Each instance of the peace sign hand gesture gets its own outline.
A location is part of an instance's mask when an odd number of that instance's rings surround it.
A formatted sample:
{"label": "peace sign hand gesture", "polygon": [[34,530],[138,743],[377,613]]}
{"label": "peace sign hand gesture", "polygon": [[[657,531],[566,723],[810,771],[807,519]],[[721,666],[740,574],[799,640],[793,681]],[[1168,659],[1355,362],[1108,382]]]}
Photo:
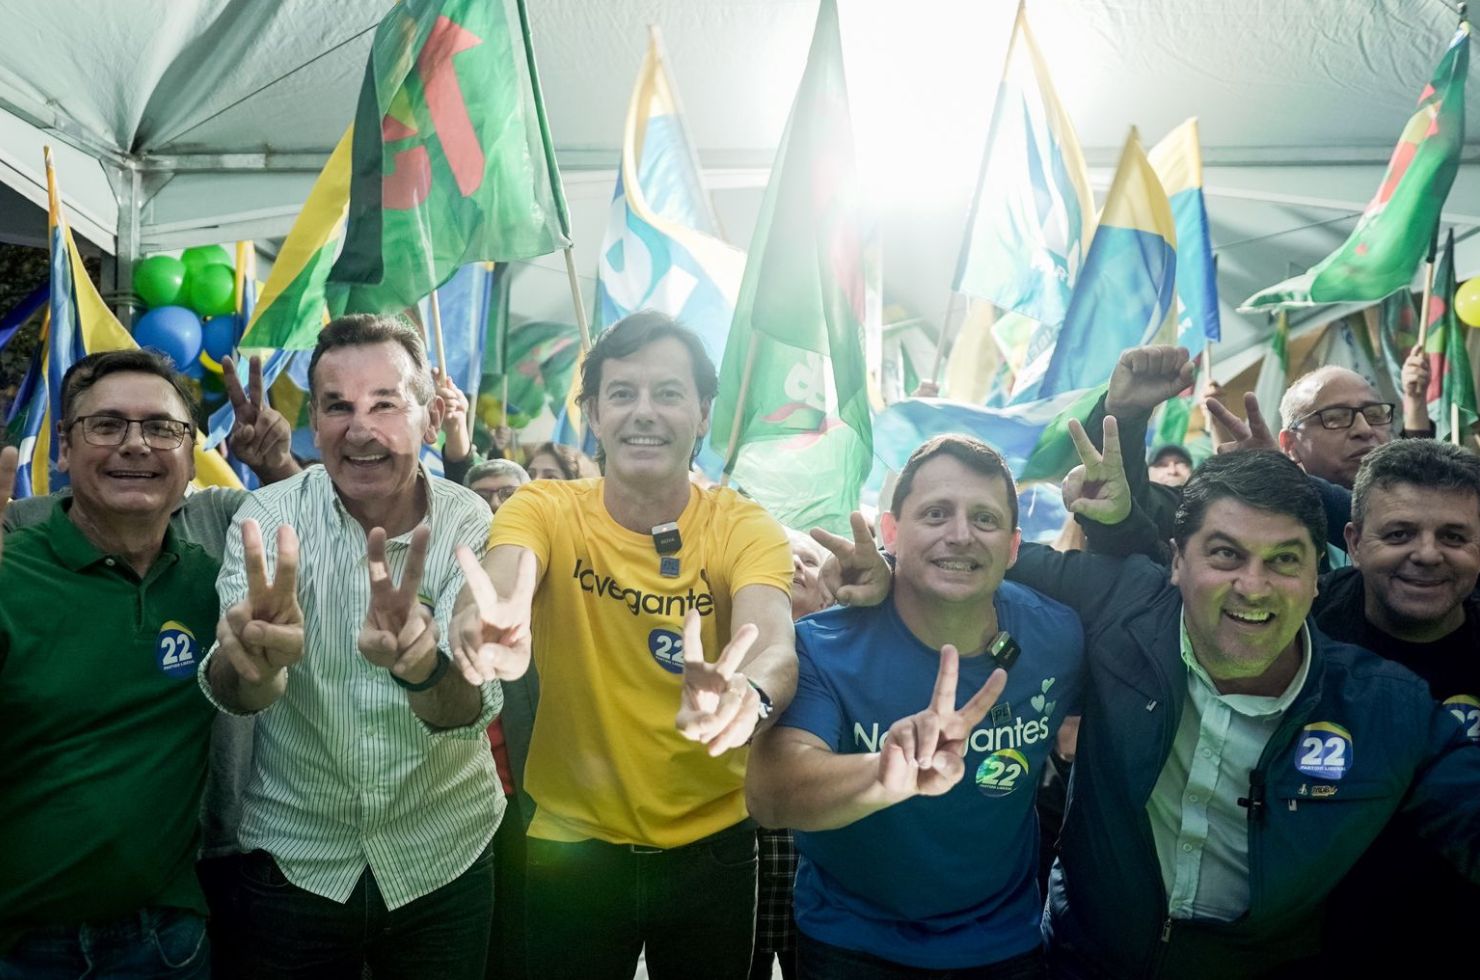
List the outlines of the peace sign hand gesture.
{"label": "peace sign hand gesture", "polygon": [[250,358],[248,387],[245,391],[237,375],[237,364],[234,358],[229,355],[222,358],[223,380],[234,411],[234,424],[228,439],[228,445],[233,456],[245,463],[265,480],[282,479],[299,471],[291,453],[291,426],[283,415],[271,407],[266,398],[261,357],[255,355]]}
{"label": "peace sign hand gesture", "polygon": [[380,527],[371,529],[367,541],[367,555],[372,597],[357,640],[358,649],[371,664],[391,670],[394,675],[414,685],[427,681],[437,666],[437,626],[431,612],[419,598],[431,528],[421,524],[413,531],[400,586],[394,584],[386,555],[386,532]]}
{"label": "peace sign hand gesture", "polygon": [[887,597],[893,573],[876,547],[866,519],[856,510],[850,517],[852,541],[819,528],[811,529],[811,537],[831,553],[819,574],[829,593],[842,605],[872,606],[880,603]]}
{"label": "peace sign hand gesture", "polygon": [[240,524],[248,589],[247,596],[227,609],[217,628],[218,651],[226,656],[243,683],[254,686],[283,684],[286,669],[302,659],[304,652],[304,617],[295,592],[299,557],[298,540],[292,527],[285,524],[278,526],[276,537],[276,573],[269,578],[260,527],[255,520],[247,519]]}
{"label": "peace sign hand gesture", "polygon": [[685,619],[683,633],[683,688],[675,725],[683,736],[706,745],[709,755],[716,757],[731,749],[746,744],[760,720],[761,701],[757,692],[738,668],[760,634],[757,627],[749,623],[741,625],[713,665],[705,661],[701,636],[702,620],[697,611],[691,610]]}
{"label": "peace sign hand gesture", "polygon": [[[501,596],[483,566],[467,545],[458,545],[455,556],[464,574],[467,588],[451,627],[454,664],[470,684],[476,685],[493,680],[515,680],[528,670],[531,657],[530,626],[530,606],[537,566],[533,553],[519,548],[514,571],[515,584],[508,595]],[[490,560],[498,558],[501,549],[495,548]],[[470,596],[472,601],[461,605]]]}
{"label": "peace sign hand gesture", "polygon": [[1253,392],[1247,392],[1244,397],[1248,422],[1239,418],[1218,399],[1210,398],[1205,401],[1205,410],[1212,415],[1217,424],[1232,436],[1231,440],[1216,445],[1216,452],[1220,454],[1241,449],[1274,450],[1280,447],[1265,421],[1256,396]]}
{"label": "peace sign hand gesture", "polygon": [[1082,462],[1065,476],[1062,486],[1065,507],[1072,513],[1081,514],[1101,524],[1112,525],[1125,520],[1132,510],[1132,498],[1123,463],[1116,420],[1113,416],[1105,416],[1103,424],[1103,453],[1097,451],[1080,422],[1074,419],[1069,420],[1069,431]]}
{"label": "peace sign hand gesture", "polygon": [[949,644],[942,647],[938,672],[929,708],[895,722],[889,729],[880,752],[878,781],[890,798],[898,802],[917,795],[938,796],[947,792],[962,779],[965,769],[964,758],[970,733],[998,700],[1007,682],[1007,673],[1000,668],[993,671],[981,689],[959,709],[955,708],[959,670],[959,657],[955,647]]}

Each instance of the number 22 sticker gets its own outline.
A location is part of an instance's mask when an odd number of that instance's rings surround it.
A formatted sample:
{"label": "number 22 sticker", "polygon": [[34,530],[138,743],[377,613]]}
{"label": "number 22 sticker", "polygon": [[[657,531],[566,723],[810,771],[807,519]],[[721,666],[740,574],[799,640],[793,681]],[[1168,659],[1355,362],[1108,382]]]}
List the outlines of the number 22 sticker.
{"label": "number 22 sticker", "polygon": [[1341,726],[1330,722],[1318,722],[1305,726],[1297,740],[1295,766],[1298,771],[1310,777],[1322,779],[1341,779],[1351,767],[1353,758],[1353,741],[1350,732]]}

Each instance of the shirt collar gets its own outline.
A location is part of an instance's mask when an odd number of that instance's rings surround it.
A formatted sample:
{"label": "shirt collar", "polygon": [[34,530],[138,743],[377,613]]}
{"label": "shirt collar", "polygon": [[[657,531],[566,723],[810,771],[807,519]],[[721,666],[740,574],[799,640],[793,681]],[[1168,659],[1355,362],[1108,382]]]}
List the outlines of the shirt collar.
{"label": "shirt collar", "polygon": [[1312,658],[1312,644],[1308,625],[1303,624],[1299,632],[1301,664],[1290,684],[1278,697],[1221,693],[1194,654],[1186,625],[1185,606],[1179,618],[1179,638],[1181,657],[1189,672],[1189,688],[1198,686],[1233,710],[1248,716],[1272,715],[1282,713],[1290,706],[1306,682]]}
{"label": "shirt collar", "polygon": [[[47,522],[47,535],[51,548],[64,566],[75,572],[111,557],[96,546],[70,518],[69,513],[75,502],[69,495],[55,501]],[[161,556],[168,556],[171,561],[177,556],[177,545],[173,527],[166,525],[160,551]]]}

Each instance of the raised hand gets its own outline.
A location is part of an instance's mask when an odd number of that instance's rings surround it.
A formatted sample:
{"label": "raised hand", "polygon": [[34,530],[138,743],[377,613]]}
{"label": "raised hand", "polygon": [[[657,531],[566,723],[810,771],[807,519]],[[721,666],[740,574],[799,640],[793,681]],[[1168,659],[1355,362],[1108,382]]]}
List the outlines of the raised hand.
{"label": "raised hand", "polygon": [[1426,398],[1430,383],[1430,366],[1428,357],[1422,345],[1415,345],[1406,357],[1401,370],[1401,380],[1404,397]]}
{"label": "raised hand", "polygon": [[1127,349],[1120,356],[1109,383],[1105,401],[1107,414],[1131,417],[1149,416],[1158,405],[1187,389],[1194,381],[1196,369],[1186,348],[1164,345],[1153,345]]}
{"label": "raised hand", "polygon": [[234,410],[234,424],[228,439],[228,445],[233,456],[243,461],[264,479],[280,479],[297,472],[298,467],[291,454],[291,426],[283,415],[271,407],[266,398],[261,358],[255,355],[250,358],[248,388],[244,390],[238,377],[236,360],[227,354],[222,360],[224,385]]}
{"label": "raised hand", "polygon": [[227,609],[217,628],[218,652],[228,658],[242,681],[251,685],[262,685],[278,679],[286,669],[302,659],[304,652],[304,617],[295,591],[299,557],[298,539],[292,527],[285,524],[278,527],[276,538],[277,556],[275,574],[269,577],[260,527],[256,521],[247,519],[240,526],[248,588],[247,597]]}
{"label": "raised hand", "polygon": [[[2,522],[13,493],[16,472],[18,468],[18,450],[14,447],[7,446],[0,449],[0,522]],[[0,554],[3,554],[3,547],[4,531],[0,528]]]}
{"label": "raised hand", "polygon": [[1216,446],[1216,453],[1223,453],[1242,449],[1275,450],[1279,448],[1278,443],[1266,424],[1255,394],[1249,391],[1244,398],[1248,422],[1243,421],[1217,399],[1211,398],[1206,401],[1205,408],[1211,415],[1215,423],[1231,436],[1231,440],[1220,443]]}
{"label": "raised hand", "polygon": [[533,591],[537,565],[532,553],[521,550],[514,588],[508,596],[501,596],[484,568],[468,546],[458,545],[455,556],[464,574],[471,602],[461,607],[454,617],[450,637],[454,665],[469,683],[476,685],[491,680],[515,680],[528,670],[531,656],[530,633],[530,597]]}
{"label": "raised hand", "polygon": [[959,673],[959,656],[954,646],[947,645],[941,648],[940,664],[930,704],[925,710],[895,722],[890,728],[880,751],[878,782],[891,797],[901,800],[917,795],[938,796],[950,790],[964,775],[964,757],[970,732],[986,715],[1000,696],[1007,682],[1006,671],[995,669],[981,689],[959,709],[955,708]]}
{"label": "raised hand", "polygon": [[436,667],[438,631],[432,614],[419,597],[430,533],[430,527],[421,524],[413,531],[400,586],[393,581],[386,555],[386,534],[382,528],[373,528],[367,538],[367,558],[371,589],[370,603],[356,643],[361,653],[371,664],[391,670],[397,677],[414,684],[427,680]]}
{"label": "raised hand", "polygon": [[433,373],[436,383],[436,392],[443,404],[442,429],[445,435],[443,450],[444,459],[455,461],[466,459],[472,451],[472,446],[468,415],[469,405],[467,398],[450,378],[434,368]]}
{"label": "raised hand", "polygon": [[739,628],[713,665],[705,661],[701,637],[702,620],[698,612],[691,610],[685,619],[683,633],[684,666],[682,695],[675,725],[685,737],[705,744],[712,757],[748,742],[760,719],[761,702],[758,693],[738,669],[760,633],[755,625],[747,623]]}
{"label": "raised hand", "polygon": [[1081,514],[1101,524],[1112,525],[1125,520],[1132,510],[1132,497],[1123,462],[1115,417],[1107,415],[1104,419],[1102,432],[1103,452],[1097,451],[1081,423],[1074,419],[1069,420],[1068,428],[1082,462],[1067,474],[1062,485],[1064,505],[1072,513]]}
{"label": "raised hand", "polygon": [[819,574],[825,588],[839,604],[867,606],[878,605],[888,594],[893,573],[878,551],[866,520],[861,513],[854,511],[850,517],[853,540],[816,528],[810,532],[813,539],[830,552]]}

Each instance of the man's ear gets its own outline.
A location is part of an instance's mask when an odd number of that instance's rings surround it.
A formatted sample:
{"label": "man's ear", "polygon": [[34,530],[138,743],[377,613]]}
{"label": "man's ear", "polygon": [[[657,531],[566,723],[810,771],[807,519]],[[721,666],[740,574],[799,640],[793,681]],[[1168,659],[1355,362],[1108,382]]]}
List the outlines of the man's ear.
{"label": "man's ear", "polygon": [[710,429],[713,400],[711,400],[701,402],[701,416],[697,435],[702,438],[708,434]]}
{"label": "man's ear", "polygon": [[1014,530],[1010,548],[1006,567],[1011,568],[1016,562],[1018,558],[1021,541],[1021,528]]}
{"label": "man's ear", "polygon": [[445,403],[440,395],[434,395],[426,405],[427,415],[427,422],[424,430],[423,439],[425,444],[432,445],[436,443],[441,423],[445,413]]}
{"label": "man's ear", "polygon": [[1172,559],[1170,575],[1170,583],[1175,586],[1180,586],[1181,569],[1183,560],[1181,549],[1173,539],[1171,543]]}
{"label": "man's ear", "polygon": [[[58,457],[57,468],[59,472],[67,472],[69,467],[69,453],[70,449],[69,428],[64,421],[57,421],[56,426],[56,435],[58,450]],[[22,458],[21,462],[26,461]]]}
{"label": "man's ear", "polygon": [[895,553],[895,543],[898,531],[898,522],[892,511],[884,510],[879,514],[879,528],[885,551]]}
{"label": "man's ear", "polygon": [[1277,438],[1280,450],[1289,458],[1298,464],[1302,463],[1299,453],[1299,447],[1293,432],[1287,429],[1282,429],[1278,434]]}
{"label": "man's ear", "polygon": [[1346,551],[1352,566],[1360,568],[1360,563],[1357,546],[1360,539],[1360,529],[1355,523],[1349,522],[1344,527],[1344,536],[1346,544]]}

